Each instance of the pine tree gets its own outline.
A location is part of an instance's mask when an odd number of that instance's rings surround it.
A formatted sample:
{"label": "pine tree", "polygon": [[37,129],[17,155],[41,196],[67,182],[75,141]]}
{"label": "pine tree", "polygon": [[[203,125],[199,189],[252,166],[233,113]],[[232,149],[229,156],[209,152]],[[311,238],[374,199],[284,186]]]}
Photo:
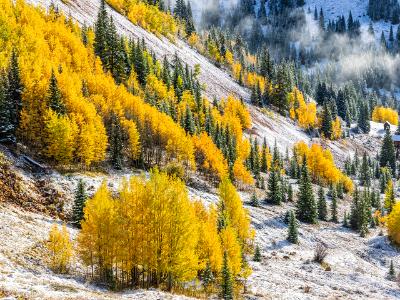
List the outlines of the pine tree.
{"label": "pine tree", "polygon": [[268,180],[268,193],[267,202],[268,202],[275,205],[280,205],[282,201],[282,193],[280,179],[279,171],[278,167],[274,166],[271,170]]}
{"label": "pine tree", "polygon": [[381,149],[380,156],[380,164],[381,168],[388,166],[390,167],[393,174],[395,174],[396,170],[396,161],[395,150],[392,138],[389,130],[387,130],[384,137]]}
{"label": "pine tree", "polygon": [[324,102],[322,117],[322,119],[321,130],[325,138],[326,138],[330,139],[332,134],[332,117],[330,109],[327,104],[327,102]]}
{"label": "pine tree", "polygon": [[20,115],[22,108],[22,93],[24,88],[21,80],[17,53],[14,48],[11,53],[11,56],[7,73],[7,87],[6,94],[11,105],[10,109],[10,113],[11,123],[13,127],[14,132],[11,133],[15,136],[15,130],[19,127],[20,119]]}
{"label": "pine tree", "polygon": [[268,169],[267,162],[267,155],[266,150],[267,152],[267,147],[266,138],[264,137],[262,148],[261,163],[261,172],[267,173]]}
{"label": "pine tree", "polygon": [[192,113],[188,104],[186,107],[186,109],[184,121],[184,128],[186,132],[192,135],[195,133],[195,126]]}
{"label": "pine tree", "polygon": [[306,157],[303,158],[303,163],[301,171],[300,186],[299,194],[297,204],[297,208],[296,212],[297,218],[301,221],[309,223],[317,223],[317,218],[318,214],[313,192],[310,178],[307,165]]}
{"label": "pine tree", "polygon": [[361,104],[358,119],[358,128],[365,134],[370,132],[369,112],[369,110],[368,105],[367,103],[365,104]]}
{"label": "pine tree", "polygon": [[254,207],[258,207],[259,205],[259,201],[256,194],[254,193],[253,193],[251,198],[250,205]]}
{"label": "pine tree", "polygon": [[12,120],[11,115],[13,104],[10,99],[7,95],[7,87],[8,83],[5,74],[0,74],[0,143],[16,143],[15,131],[15,127]]}
{"label": "pine tree", "polygon": [[79,228],[80,228],[80,222],[83,220],[84,216],[84,211],[83,211],[87,197],[85,189],[85,184],[81,178],[78,183],[77,190],[76,188],[74,203],[73,208],[72,223]]}
{"label": "pine tree", "polygon": [[393,260],[391,260],[389,269],[388,276],[389,280],[394,280],[396,277],[396,273],[394,267]]}
{"label": "pine tree", "polygon": [[337,198],[336,189],[334,188],[332,188],[331,193],[331,218],[332,222],[338,222],[337,207]]}
{"label": "pine tree", "polygon": [[288,236],[288,241],[294,244],[297,244],[298,242],[298,223],[296,219],[295,213],[292,211],[290,211],[289,217]]}
{"label": "pine tree", "polygon": [[49,86],[48,93],[48,100],[49,106],[53,111],[59,115],[65,115],[66,113],[66,108],[62,100],[62,96],[61,92],[58,87],[58,83],[56,78],[55,75],[54,70],[52,70]]}
{"label": "pine tree", "polygon": [[368,160],[366,152],[364,152],[362,162],[361,168],[360,172],[361,172],[360,180],[360,184],[364,186],[370,186],[371,182],[370,168],[368,162]]}
{"label": "pine tree", "polygon": [[261,251],[259,245],[256,245],[254,256],[253,260],[256,262],[261,262]]}
{"label": "pine tree", "polygon": [[209,261],[207,261],[206,267],[202,274],[202,276],[203,284],[206,289],[211,285],[213,284],[215,280],[214,275],[211,269],[211,265]]}
{"label": "pine tree", "polygon": [[101,3],[97,18],[95,25],[95,29],[94,50],[96,55],[100,57],[100,58],[103,63],[105,62],[105,58],[107,46],[107,35],[108,19],[108,15],[105,6],[105,0],[101,0]]}
{"label": "pine tree", "polygon": [[292,184],[289,183],[288,188],[287,197],[287,201],[289,202],[293,202],[294,199],[293,198],[294,194],[293,196],[293,189]]}
{"label": "pine tree", "polygon": [[327,219],[327,205],[323,187],[321,185],[318,192],[318,216],[320,220],[326,221]]}
{"label": "pine tree", "polygon": [[344,212],[343,223],[343,227],[347,228],[349,226],[348,221],[348,217],[347,212]]}
{"label": "pine tree", "polygon": [[232,300],[233,298],[233,280],[232,276],[231,271],[228,264],[228,258],[227,253],[225,250],[223,257],[223,262],[221,274],[221,285],[220,298],[226,300]]}

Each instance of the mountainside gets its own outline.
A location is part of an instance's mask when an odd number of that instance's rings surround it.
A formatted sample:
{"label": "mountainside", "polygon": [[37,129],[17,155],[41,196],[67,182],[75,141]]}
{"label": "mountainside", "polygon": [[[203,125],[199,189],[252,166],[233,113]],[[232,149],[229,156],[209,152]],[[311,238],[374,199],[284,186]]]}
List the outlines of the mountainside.
{"label": "mountainside", "polygon": [[[71,35],[70,39],[51,38],[51,30],[45,31],[47,45],[36,44],[30,40],[24,58],[22,70],[36,76],[33,83],[23,73],[22,80],[32,83],[24,88],[30,105],[23,104],[21,127],[36,123],[24,115],[30,109],[46,107],[44,132],[53,132],[54,143],[49,145],[49,136],[37,137],[37,143],[2,141],[2,99],[8,99],[0,81],[0,239],[0,298],[9,299],[361,299],[400,299],[400,252],[396,244],[398,219],[396,199],[399,193],[396,155],[392,136],[397,134],[398,115],[395,109],[397,99],[389,91],[329,82],[330,76],[315,80],[312,88],[303,83],[303,71],[312,73],[314,66],[299,66],[284,59],[276,63],[268,76],[260,75],[265,68],[263,50],[246,54],[230,63],[210,57],[209,52],[189,45],[187,40],[194,36],[169,38],[146,31],[105,3],[106,10],[115,26],[115,38],[130,46],[129,39],[134,39],[132,52],[142,53],[148,66],[146,82],[135,92],[135,86],[141,80],[139,69],[121,85],[96,55],[95,29],[82,38],[80,29],[73,26],[73,19],[84,29],[98,24],[103,1],[91,0],[26,0],[30,4],[43,9],[32,22],[28,15],[16,13],[8,19],[23,24],[56,24],[55,30]],[[331,1],[307,0],[303,8],[322,8],[326,19],[334,19],[351,11],[360,20],[363,33],[368,31],[367,0]],[[95,138],[95,144],[103,145],[103,158],[91,164],[79,159],[81,152],[95,146],[83,133],[87,127],[106,139]],[[183,81],[179,74],[168,87],[164,67],[177,58],[187,71]],[[40,53],[39,46],[47,53],[62,53],[51,64],[51,77],[44,62],[38,67],[28,61]],[[0,54],[1,78],[7,78],[6,89],[10,88],[12,68],[4,65],[14,51],[8,47]],[[71,247],[73,254],[67,272],[61,272],[64,256],[55,261],[54,257]],[[389,36],[390,22],[378,21],[373,23],[378,40],[382,30]],[[85,197],[80,212],[86,216],[75,223],[79,196]],[[58,21],[52,14],[55,7],[72,20]],[[205,98],[197,100],[195,78],[202,85]],[[184,80],[193,80],[180,96],[178,88]],[[244,70],[236,77],[234,66],[239,61]],[[193,3],[195,19],[200,17],[199,3]],[[287,104],[284,111],[273,102],[276,98]],[[81,50],[74,39],[89,40]],[[53,236],[54,224],[66,231]],[[66,53],[70,48],[78,51],[79,59]],[[213,42],[206,31],[206,45],[212,48]],[[1,39],[8,46],[8,27]],[[103,125],[93,128],[92,117]],[[235,1],[227,1],[224,5],[233,9]],[[369,96],[382,91],[378,101]],[[87,56],[90,61],[86,66],[80,59]],[[135,153],[135,145],[144,149],[140,154]],[[235,46],[227,35],[222,40]],[[286,80],[294,86],[285,91]],[[0,5],[9,6],[8,0],[0,0]],[[179,69],[171,63],[172,75]],[[67,105],[63,107],[62,99],[68,99]],[[298,241],[289,241],[295,234]],[[23,136],[18,128],[16,136]],[[152,87],[149,78],[156,82]],[[198,66],[199,74],[193,75]]]}

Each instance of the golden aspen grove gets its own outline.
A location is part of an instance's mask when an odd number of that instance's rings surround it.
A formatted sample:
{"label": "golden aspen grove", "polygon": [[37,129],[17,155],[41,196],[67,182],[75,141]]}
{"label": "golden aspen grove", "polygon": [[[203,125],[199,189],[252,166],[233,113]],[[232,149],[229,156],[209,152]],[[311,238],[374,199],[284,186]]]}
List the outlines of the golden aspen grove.
{"label": "golden aspen grove", "polygon": [[400,125],[399,121],[400,81],[396,73],[400,68],[400,4],[395,1],[366,1],[262,0],[170,0],[0,0],[0,240],[0,299],[149,299],[327,299],[400,299]]}

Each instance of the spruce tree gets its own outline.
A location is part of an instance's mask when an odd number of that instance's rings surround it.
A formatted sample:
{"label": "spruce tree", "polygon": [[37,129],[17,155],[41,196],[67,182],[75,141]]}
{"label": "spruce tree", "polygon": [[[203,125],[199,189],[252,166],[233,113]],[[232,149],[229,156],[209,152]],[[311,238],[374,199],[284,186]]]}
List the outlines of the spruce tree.
{"label": "spruce tree", "polygon": [[288,236],[288,238],[287,238],[290,243],[297,244],[298,242],[298,223],[296,219],[295,213],[292,211],[290,211],[289,216]]}
{"label": "spruce tree", "polygon": [[324,137],[330,139],[332,134],[332,117],[330,109],[328,106],[327,102],[324,102],[322,117],[321,131],[322,131]]}
{"label": "spruce tree", "polygon": [[394,280],[396,277],[396,273],[394,268],[393,259],[392,261],[391,259],[390,264],[388,275],[389,280]]}
{"label": "spruce tree", "polygon": [[15,136],[15,130],[19,127],[21,110],[22,110],[22,99],[23,85],[21,80],[17,53],[15,49],[12,49],[11,56],[7,72],[7,88],[6,93],[8,100],[10,103],[10,113],[11,123],[13,127],[14,132],[11,133]]}
{"label": "spruce tree", "polygon": [[207,261],[206,267],[202,274],[202,276],[203,284],[206,289],[211,285],[213,284],[215,280],[214,275],[211,269],[211,265],[209,261]]}
{"label": "spruce tree", "polygon": [[280,179],[279,171],[278,167],[274,166],[270,172],[268,180],[268,193],[267,202],[268,202],[275,205],[280,205],[282,201],[282,193]]}
{"label": "spruce tree", "polygon": [[10,111],[11,112],[13,105],[10,99],[7,95],[7,78],[5,74],[0,74],[0,143],[16,143],[15,131],[15,127],[12,120]]}
{"label": "spruce tree", "polygon": [[308,170],[307,164],[306,157],[304,157],[301,172],[300,182],[300,186],[296,212],[297,218],[301,221],[314,224],[317,223],[318,212],[317,211],[317,206],[315,202],[312,186]]}
{"label": "spruce tree", "polygon": [[228,252],[224,251],[223,260],[223,262],[221,274],[221,285],[220,298],[226,300],[233,300],[233,280],[232,276],[231,271],[228,264],[228,258],[227,253]]}
{"label": "spruce tree", "polygon": [[254,251],[254,256],[253,260],[256,262],[261,262],[261,251],[259,245],[256,245],[255,252]]}
{"label": "spruce tree", "polygon": [[370,132],[369,112],[369,110],[368,105],[367,103],[365,104],[361,104],[359,113],[358,118],[358,127],[362,132],[366,134]]}
{"label": "spruce tree", "polygon": [[250,205],[254,207],[258,207],[259,205],[259,201],[257,197],[256,193],[253,193],[251,197]]}
{"label": "spruce tree", "polygon": [[327,205],[324,190],[322,186],[320,186],[318,193],[318,216],[320,220],[326,221],[327,219]]}
{"label": "spruce tree", "polygon": [[74,203],[73,208],[72,223],[79,228],[80,228],[80,222],[83,220],[84,216],[84,211],[83,211],[87,197],[85,189],[85,184],[81,178],[78,183],[77,190],[76,188]]}
{"label": "spruce tree", "polygon": [[380,164],[381,168],[388,166],[391,168],[392,174],[395,174],[396,170],[396,161],[395,150],[392,138],[389,130],[386,130],[386,132],[383,141],[380,154]]}
{"label": "spruce tree", "polygon": [[294,194],[293,196],[293,189],[292,184],[289,183],[288,186],[287,197],[287,201],[289,202],[293,202],[294,199],[293,198]]}
{"label": "spruce tree", "polygon": [[338,222],[337,205],[337,198],[336,189],[334,188],[332,188],[331,193],[331,218],[332,222]]}
{"label": "spruce tree", "polygon": [[65,115],[66,113],[66,108],[63,102],[61,92],[58,87],[58,83],[53,69],[52,71],[49,84],[48,95],[48,100],[49,106],[53,111],[59,115]]}
{"label": "spruce tree", "polygon": [[366,152],[364,152],[362,162],[361,168],[360,173],[361,171],[360,178],[360,184],[364,186],[370,186],[371,182],[371,180],[370,169]]}
{"label": "spruce tree", "polygon": [[94,50],[96,55],[100,57],[101,60],[104,64],[105,60],[107,45],[107,35],[108,19],[108,15],[105,6],[105,0],[101,0],[101,3],[97,18],[95,25],[95,29]]}

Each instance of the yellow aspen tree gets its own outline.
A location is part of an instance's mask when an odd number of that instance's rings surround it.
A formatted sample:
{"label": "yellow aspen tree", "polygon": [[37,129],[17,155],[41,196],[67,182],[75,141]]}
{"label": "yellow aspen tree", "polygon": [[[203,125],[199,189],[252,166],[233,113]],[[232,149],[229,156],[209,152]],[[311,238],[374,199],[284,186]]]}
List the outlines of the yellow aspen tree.
{"label": "yellow aspen tree", "polygon": [[47,248],[50,252],[50,259],[51,261],[50,265],[53,270],[60,273],[64,273],[68,272],[68,270],[73,252],[72,242],[71,242],[69,234],[65,224],[62,227],[61,232],[57,225],[53,224],[50,230],[49,235],[49,239],[47,244]]}

